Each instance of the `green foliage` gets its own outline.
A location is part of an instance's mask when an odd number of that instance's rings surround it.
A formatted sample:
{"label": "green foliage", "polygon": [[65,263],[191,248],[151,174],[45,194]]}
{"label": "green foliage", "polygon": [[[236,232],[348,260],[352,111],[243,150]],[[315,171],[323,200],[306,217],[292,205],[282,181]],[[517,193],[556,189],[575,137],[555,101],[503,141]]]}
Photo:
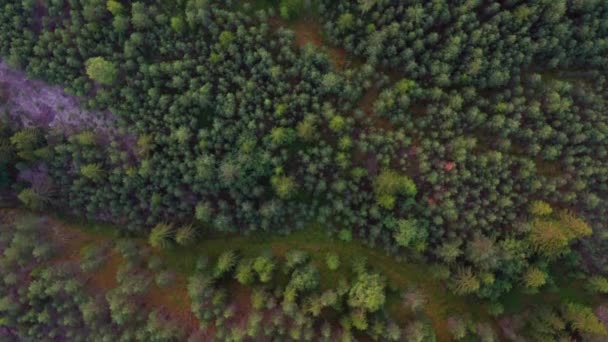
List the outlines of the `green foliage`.
{"label": "green foliage", "polygon": [[[18,131],[13,135],[11,136],[10,141],[13,146],[17,152],[17,156],[27,161],[32,161],[36,159],[35,151],[40,147],[42,143],[42,138],[39,130],[34,129],[31,128]],[[5,152],[8,154],[10,151]],[[9,149],[6,146],[5,149]]]}
{"label": "green foliage", "polygon": [[530,235],[530,239],[532,244],[539,252],[544,254],[548,257],[554,257],[564,252],[568,246],[571,240],[589,236],[592,232],[591,228],[582,220],[576,217],[570,211],[560,211],[557,215],[558,219],[535,219],[532,223],[532,229]]}
{"label": "green foliage", "polygon": [[588,279],[588,283],[587,287],[588,287],[590,291],[604,294],[608,293],[608,279],[604,277],[600,276],[593,276]]}
{"label": "green foliage", "polygon": [[305,264],[310,258],[309,254],[303,251],[299,250],[291,250],[286,253],[285,258],[286,256],[286,262],[285,267],[286,265],[287,269],[292,269],[298,266]]}
{"label": "green foliage", "polygon": [[[78,101],[50,100],[43,84],[27,103],[27,82],[13,82],[23,74],[6,70],[0,89],[0,101],[10,113],[9,128],[0,129],[0,184],[35,209],[49,204],[75,214],[122,224],[129,234],[145,233],[159,221],[197,222],[220,232],[286,234],[314,221],[346,243],[355,238],[400,260],[414,258],[438,263],[428,274],[449,282],[458,291],[495,302],[519,283],[531,290],[554,285],[547,272],[555,266],[604,272],[608,269],[604,223],[608,149],[605,66],[608,62],[605,22],[608,4],[602,1],[495,2],[300,1],[211,2],[203,0],[157,1],[0,1],[0,54],[9,65],[79,96]],[[247,284],[258,280],[253,258],[212,274],[223,275],[197,292],[193,306],[203,325],[214,323],[218,336],[201,338],[225,340],[256,339],[263,311],[252,314],[243,332],[229,332],[231,312],[222,307],[230,296],[219,289],[234,277]],[[263,296],[271,307],[287,296],[280,339],[316,339],[307,318],[327,309],[319,294],[279,288]],[[365,329],[374,340],[388,339],[388,325],[359,307],[343,312],[344,339],[353,336],[349,329]],[[545,313],[535,319],[530,340],[565,340],[576,334],[569,325]],[[164,339],[171,326],[148,314],[137,319],[149,325],[120,338],[110,334],[105,339],[144,340]],[[288,256],[284,275],[274,272],[265,289],[276,288],[273,280],[287,280],[311,261],[334,266],[324,254],[308,258],[296,253]],[[109,296],[112,304],[105,315],[126,324],[138,300],[123,297],[122,289]],[[416,340],[424,336],[422,324],[413,320],[391,339]],[[24,316],[23,331],[34,331],[32,321],[53,322],[46,311]],[[485,324],[467,324],[468,333],[488,340],[494,337]],[[166,240],[185,244],[193,240],[191,229],[180,229]],[[307,19],[293,24],[276,20],[274,11],[251,11],[272,6],[289,21],[306,13]],[[84,340],[65,336],[59,327],[43,338]],[[603,291],[603,282],[593,277],[589,288]],[[87,105],[86,113],[68,104],[73,101]],[[358,259],[356,253],[342,255],[342,262]],[[364,263],[357,263],[356,274],[368,272]],[[341,276],[345,267],[320,278]],[[350,248],[351,244],[336,242],[336,250]],[[9,268],[8,283],[15,282],[15,273]],[[328,301],[344,305],[346,297]],[[282,29],[285,24],[295,30],[295,35]],[[338,296],[349,296],[343,285]],[[214,257],[225,249],[212,248]],[[88,319],[95,315],[87,304]],[[195,247],[162,253],[180,253]],[[260,265],[263,275],[269,264]]]}
{"label": "green foliage", "polygon": [[547,216],[552,214],[553,210],[549,204],[543,201],[533,201],[530,206],[530,213],[535,216]]}
{"label": "green foliage", "polygon": [[192,244],[196,239],[197,235],[197,232],[195,228],[191,225],[186,225],[177,229],[177,230],[175,234],[175,241],[179,244],[184,246]]}
{"label": "green foliage", "polygon": [[279,6],[279,12],[282,17],[287,20],[296,18],[301,12],[303,10],[304,4],[303,0],[281,0]]}
{"label": "green foliage", "polygon": [[196,219],[202,222],[208,222],[211,220],[212,212],[211,204],[208,202],[200,202],[196,205],[195,210],[195,215]]}
{"label": "green foliage", "polygon": [[533,289],[535,289],[542,286],[546,283],[547,279],[547,274],[537,267],[532,266],[526,271],[523,276],[523,282],[526,287]]}
{"label": "green foliage", "polygon": [[124,13],[124,6],[119,2],[115,0],[108,0],[106,4],[107,10],[109,11],[115,16],[119,15]]}
{"label": "green foliage", "polygon": [[100,164],[96,163],[91,163],[85,165],[80,168],[80,173],[85,177],[91,180],[96,182],[101,181],[104,175],[104,172]]}
{"label": "green foliage", "polygon": [[426,341],[434,341],[435,337],[431,327],[427,324],[423,322],[419,321],[415,321],[407,325],[404,333],[406,340],[409,341],[421,342]]}
{"label": "green foliage", "polygon": [[386,209],[392,209],[395,205],[397,195],[403,195],[408,197],[412,197],[416,195],[417,191],[416,185],[414,183],[408,176],[400,175],[396,172],[392,170],[384,170],[376,179],[374,189],[376,196],[376,200],[378,204]]}
{"label": "green foliage", "polygon": [[337,26],[342,30],[346,30],[352,28],[355,18],[351,13],[343,13],[338,19]]}
{"label": "green foliage", "polygon": [[398,225],[397,230],[394,235],[395,240],[400,246],[408,248],[412,247],[419,252],[423,252],[426,248],[426,239],[428,234],[424,228],[420,227],[415,219],[410,219],[406,220],[402,219],[398,221]]}
{"label": "green foliage", "polygon": [[478,291],[480,287],[480,281],[470,268],[460,268],[456,273],[454,277],[452,285],[455,293],[462,295],[467,295],[472,294]]}
{"label": "green foliage", "polygon": [[231,271],[236,264],[237,260],[237,254],[233,251],[226,251],[219,256],[215,267],[214,274],[214,278],[219,278],[229,271]]}
{"label": "green foliage", "polygon": [[294,195],[297,185],[293,178],[288,176],[274,176],[272,179],[272,184],[278,197],[283,199],[287,199]]}
{"label": "green foliage", "polygon": [[235,271],[235,279],[240,283],[244,285],[251,284],[255,278],[255,275],[253,271],[253,260],[249,259],[241,259],[238,264]]}
{"label": "green foliage", "polygon": [[332,117],[329,123],[329,127],[332,131],[336,132],[340,132],[344,129],[346,124],[346,120],[341,116],[336,115]]}
{"label": "green foliage", "polygon": [[339,256],[333,253],[328,253],[326,256],[326,264],[329,269],[333,271],[337,270],[338,269],[340,265],[340,261]]}
{"label": "green foliage", "polygon": [[185,11],[186,17],[186,21],[192,29],[203,21],[207,13],[208,0],[186,0],[186,7]]}
{"label": "green foliage", "polygon": [[186,24],[184,20],[181,16],[175,16],[171,18],[170,23],[171,23],[171,27],[174,31],[178,33],[182,33],[184,32],[186,28]]}
{"label": "green foliage", "polygon": [[572,328],[579,332],[590,333],[601,335],[606,335],[608,334],[604,325],[595,315],[590,308],[574,303],[568,303],[562,308],[562,312],[566,321],[570,322]]}
{"label": "green foliage", "polygon": [[37,210],[43,209],[49,205],[50,199],[49,197],[39,193],[34,189],[30,188],[26,188],[19,193],[17,197],[26,207]]}
{"label": "green foliage", "polygon": [[311,141],[315,136],[317,128],[316,125],[314,116],[308,115],[296,126],[296,130],[298,137],[305,141]]}
{"label": "green foliage", "polygon": [[351,242],[352,240],[352,233],[350,230],[346,229],[341,229],[338,234],[338,238],[344,242]]}
{"label": "green foliage", "polygon": [[131,21],[136,29],[143,30],[151,26],[152,22],[147,12],[147,8],[145,4],[141,2],[133,2],[131,9]]}
{"label": "green foliage", "polygon": [[234,34],[232,32],[228,31],[224,31],[220,34],[219,39],[219,41],[220,45],[225,47],[232,43],[235,38]]}
{"label": "green foliage", "polygon": [[157,248],[167,248],[171,245],[174,232],[174,229],[172,225],[165,223],[159,223],[152,229],[148,238],[148,242],[152,247]]}
{"label": "green foliage", "polygon": [[360,274],[356,281],[351,288],[349,292],[348,305],[354,308],[361,308],[367,311],[372,312],[379,310],[386,300],[385,291],[385,281],[379,274]]}
{"label": "green foliage", "polygon": [[308,265],[303,267],[297,268],[292,274],[287,288],[295,290],[297,294],[298,293],[305,292],[313,290],[317,288],[319,284],[319,272],[313,265]]}
{"label": "green foliage", "polygon": [[86,72],[89,77],[93,80],[98,82],[104,85],[109,85],[113,84],[116,80],[118,75],[118,70],[115,64],[107,60],[102,57],[94,57],[88,59],[85,64],[86,66]]}
{"label": "green foliage", "polygon": [[95,144],[96,142],[96,137],[94,133],[90,131],[86,131],[78,134],[72,137],[77,144],[84,146],[91,146]]}
{"label": "green foliage", "polygon": [[257,274],[261,282],[265,283],[269,282],[272,278],[273,272],[276,266],[274,261],[271,257],[261,256],[256,258],[253,262],[252,268]]}
{"label": "green foliage", "polygon": [[460,317],[449,317],[447,321],[448,330],[452,336],[456,340],[460,340],[466,337],[468,333],[468,322],[464,319]]}
{"label": "green foliage", "polygon": [[274,146],[278,146],[285,145],[289,143],[293,140],[293,133],[290,129],[283,127],[274,127],[271,131],[270,135],[272,144]]}

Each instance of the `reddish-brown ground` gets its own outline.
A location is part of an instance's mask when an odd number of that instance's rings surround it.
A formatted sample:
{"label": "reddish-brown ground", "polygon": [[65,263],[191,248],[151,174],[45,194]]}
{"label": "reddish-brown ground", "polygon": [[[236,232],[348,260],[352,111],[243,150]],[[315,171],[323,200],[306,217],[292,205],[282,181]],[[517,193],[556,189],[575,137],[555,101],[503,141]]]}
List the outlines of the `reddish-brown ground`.
{"label": "reddish-brown ground", "polygon": [[276,29],[283,27],[293,30],[295,34],[295,42],[297,46],[301,48],[308,44],[310,44],[320,49],[324,50],[327,54],[334,67],[340,70],[344,68],[348,60],[348,56],[346,50],[336,47],[330,46],[324,39],[322,34],[323,30],[320,23],[316,19],[307,17],[298,20],[292,23],[286,21],[278,17],[274,17],[269,20],[270,26]]}
{"label": "reddish-brown ground", "polygon": [[50,227],[52,230],[52,234],[51,238],[55,240],[58,244],[57,253],[51,262],[76,261],[80,260],[82,248],[85,246],[95,242],[102,242],[104,239],[87,234],[60,221],[48,217]]}
{"label": "reddish-brown ground", "polygon": [[384,130],[393,130],[393,126],[391,122],[387,119],[382,117],[377,116],[375,112],[374,105],[379,95],[379,90],[374,87],[367,91],[359,103],[359,107],[366,115],[372,122],[374,127]]}
{"label": "reddish-brown ground", "polygon": [[309,18],[305,18],[296,22],[289,27],[294,30],[296,37],[296,43],[300,48],[307,44],[311,44],[317,47],[322,48],[326,51],[331,61],[337,69],[343,69],[347,60],[347,54],[345,50],[341,48],[331,47],[325,42],[322,33],[322,28],[318,21]]}
{"label": "reddish-brown ground", "polygon": [[154,284],[151,285],[146,295],[146,304],[152,309],[163,307],[168,313],[171,318],[185,326],[190,331],[197,329],[199,325],[198,319],[194,315],[191,310],[191,302],[187,290],[186,278],[182,275],[178,274],[172,286],[161,288]]}
{"label": "reddish-brown ground", "polygon": [[124,261],[122,257],[118,253],[112,252],[107,258],[101,268],[92,272],[89,282],[94,288],[104,290],[102,291],[107,291],[116,287],[117,283],[116,275],[119,267]]}

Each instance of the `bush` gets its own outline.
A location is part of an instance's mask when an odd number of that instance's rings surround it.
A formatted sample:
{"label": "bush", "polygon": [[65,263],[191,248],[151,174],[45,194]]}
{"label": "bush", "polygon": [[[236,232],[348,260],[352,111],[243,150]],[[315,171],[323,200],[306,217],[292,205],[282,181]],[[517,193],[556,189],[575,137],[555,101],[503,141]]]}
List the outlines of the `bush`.
{"label": "bush", "polygon": [[326,257],[326,262],[327,266],[330,270],[334,271],[338,269],[340,265],[340,260],[338,255],[333,253],[328,253]]}
{"label": "bush", "polygon": [[345,242],[351,242],[352,240],[352,233],[350,230],[346,229],[341,229],[343,230],[340,230],[338,235],[339,239]]}

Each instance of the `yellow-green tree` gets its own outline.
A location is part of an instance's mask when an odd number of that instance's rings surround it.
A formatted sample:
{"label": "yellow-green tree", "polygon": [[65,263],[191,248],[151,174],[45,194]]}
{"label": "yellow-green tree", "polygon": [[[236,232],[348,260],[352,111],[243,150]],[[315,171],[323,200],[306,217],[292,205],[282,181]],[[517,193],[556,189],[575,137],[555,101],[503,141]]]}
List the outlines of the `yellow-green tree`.
{"label": "yellow-green tree", "polygon": [[536,250],[540,253],[550,258],[555,257],[564,252],[572,240],[588,236],[592,233],[592,230],[586,222],[575,216],[571,211],[563,210],[557,213],[556,217],[550,217],[536,218],[532,223],[532,228],[530,234],[530,241]]}
{"label": "yellow-green tree", "polygon": [[173,228],[171,225],[164,223],[158,223],[152,230],[148,238],[148,241],[151,246],[157,248],[166,248],[170,246],[173,233]]}
{"label": "yellow-green tree", "polygon": [[396,202],[396,195],[403,195],[409,197],[415,196],[417,192],[417,188],[414,182],[407,176],[398,174],[398,173],[392,170],[385,170],[375,179],[374,189],[377,203],[386,209],[392,209]]}
{"label": "yellow-green tree", "polygon": [[567,303],[562,309],[562,313],[566,321],[570,322],[572,328],[580,332],[604,335],[608,334],[605,327],[599,319],[595,315],[591,309],[580,304],[572,303]]}
{"label": "yellow-green tree", "polygon": [[105,85],[110,85],[114,83],[118,74],[117,68],[115,64],[111,62],[106,60],[102,57],[94,57],[89,59],[85,62],[86,70],[87,75],[93,80]]}
{"label": "yellow-green tree", "polygon": [[523,282],[526,287],[531,289],[535,289],[540,287],[546,283],[547,277],[546,273],[537,267],[532,266],[524,273],[523,278]]}
{"label": "yellow-green tree", "polygon": [[466,295],[474,293],[480,288],[480,281],[470,268],[460,268],[456,273],[455,277],[453,280],[453,286],[454,292],[460,295]]}

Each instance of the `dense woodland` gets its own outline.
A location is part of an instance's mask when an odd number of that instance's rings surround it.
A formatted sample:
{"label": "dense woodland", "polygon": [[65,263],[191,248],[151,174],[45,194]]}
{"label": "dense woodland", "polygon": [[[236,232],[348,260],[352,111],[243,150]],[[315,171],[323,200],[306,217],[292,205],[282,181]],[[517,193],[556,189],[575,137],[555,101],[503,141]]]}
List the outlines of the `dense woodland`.
{"label": "dense woodland", "polygon": [[[160,312],[134,313],[151,275],[129,239],[146,236],[152,250],[175,250],[205,239],[205,234],[253,237],[260,234],[288,235],[316,226],[339,244],[361,242],[401,263],[413,262],[422,265],[452,293],[485,306],[495,324],[474,317],[448,315],[449,338],[469,340],[605,340],[608,311],[597,311],[608,290],[608,232],[605,227],[608,190],[608,2],[599,0],[407,0],[314,1],[116,0],[0,0],[0,65],[61,88],[84,109],[24,103],[23,88],[0,76],[0,194],[36,212],[55,212],[114,225],[122,239],[111,246],[132,261],[119,271],[118,285],[102,298],[91,297],[78,266],[49,262],[53,247],[43,244],[44,221],[5,220],[0,235],[0,261],[8,273],[0,279],[0,324],[34,340],[188,340],[174,324],[162,325]],[[320,285],[318,268],[304,251],[293,250],[247,257],[228,249],[191,267],[187,288],[199,328],[192,331],[191,341],[277,338],[283,340],[356,339],[434,341],[437,328],[424,313],[423,289],[409,289],[403,296],[410,318],[405,325],[386,308],[398,294],[384,276],[361,260],[354,260],[340,283]],[[513,293],[559,295],[564,284],[594,297],[592,301],[561,300],[507,312]],[[227,299],[236,285],[251,288],[248,322],[241,322]],[[297,44],[292,24],[300,20],[318,28],[325,44]],[[339,263],[337,256],[326,256],[329,270]],[[56,124],[68,116],[80,124]]]}

